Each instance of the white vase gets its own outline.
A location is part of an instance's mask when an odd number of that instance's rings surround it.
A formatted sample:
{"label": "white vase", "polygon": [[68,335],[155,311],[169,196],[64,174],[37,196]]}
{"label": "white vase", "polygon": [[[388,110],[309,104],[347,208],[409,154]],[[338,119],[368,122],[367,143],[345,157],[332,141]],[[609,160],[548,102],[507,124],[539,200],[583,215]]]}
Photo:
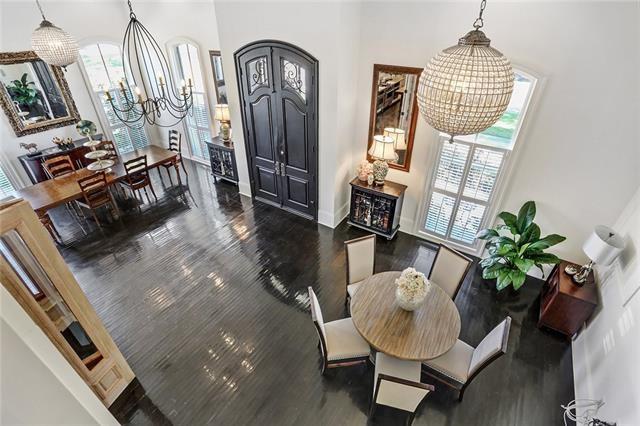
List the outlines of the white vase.
{"label": "white vase", "polygon": [[407,294],[399,287],[397,287],[395,292],[396,302],[401,308],[407,311],[413,311],[420,307],[424,302],[426,298],[427,292],[423,292],[417,295],[411,296]]}

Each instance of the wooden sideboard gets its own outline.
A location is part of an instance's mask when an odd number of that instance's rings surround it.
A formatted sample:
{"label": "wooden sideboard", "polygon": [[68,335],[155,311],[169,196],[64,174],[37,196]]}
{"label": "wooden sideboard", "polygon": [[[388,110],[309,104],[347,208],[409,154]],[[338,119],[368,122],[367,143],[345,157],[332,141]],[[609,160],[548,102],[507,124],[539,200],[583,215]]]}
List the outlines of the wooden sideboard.
{"label": "wooden sideboard", "polygon": [[234,148],[232,140],[225,144],[219,137],[215,137],[210,142],[206,142],[208,147],[211,167],[214,179],[219,178],[238,184],[238,174]]}
{"label": "wooden sideboard", "polygon": [[383,185],[369,185],[365,182],[360,181],[357,177],[350,182],[351,188],[351,193],[350,210],[348,224],[364,229],[392,240],[399,228],[399,223],[405,190],[407,186],[386,180]]}
{"label": "wooden sideboard", "polygon": [[[47,159],[61,155],[68,155],[76,168],[83,168],[93,161],[85,158],[84,156],[90,149],[82,144],[88,140],[88,138],[83,138],[74,141],[74,148],[66,149],[61,149],[57,147],[52,147],[41,150],[38,154],[32,156],[26,155],[19,156],[18,158],[30,180],[34,184],[47,180],[50,178],[43,168],[42,163]],[[102,135],[98,134],[92,137],[95,140],[102,140]]]}
{"label": "wooden sideboard", "polygon": [[580,328],[591,316],[598,303],[598,293],[592,270],[585,283],[581,286],[574,284],[571,277],[564,272],[565,267],[571,262],[561,261],[561,263],[555,266],[544,285],[541,293],[540,304],[540,313],[538,326],[552,329],[570,337],[577,333]]}

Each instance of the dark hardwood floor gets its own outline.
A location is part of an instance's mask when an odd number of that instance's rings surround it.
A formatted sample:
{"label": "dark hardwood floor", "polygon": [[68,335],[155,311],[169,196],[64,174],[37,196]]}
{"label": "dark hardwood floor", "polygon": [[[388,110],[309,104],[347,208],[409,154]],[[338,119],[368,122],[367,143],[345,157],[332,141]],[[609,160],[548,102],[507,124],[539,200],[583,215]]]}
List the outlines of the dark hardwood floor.
{"label": "dark hardwood floor", "polygon": [[[321,377],[317,339],[308,309],[307,285],[315,288],[327,321],[344,317],[345,265],[343,241],[365,233],[344,224],[332,230],[239,195],[235,186],[221,182],[214,184],[206,168],[188,163],[190,192],[183,196],[175,189],[164,189],[153,171],[158,202],[142,206],[142,213],[132,210],[100,232],[95,230],[84,236],[61,208],[52,215],[68,245],[60,250],[139,380],[140,388],[114,412],[119,421],[130,424],[221,425],[331,425],[366,424],[372,390],[373,368],[362,366],[330,370],[326,377]],[[456,299],[462,321],[461,339],[474,345],[508,314],[513,318],[508,353],[482,372],[468,388],[463,402],[458,404],[455,392],[439,384],[418,412],[414,425],[562,425],[560,404],[573,399],[571,348],[566,340],[536,327],[540,281],[530,279],[519,293],[508,291],[499,294],[481,278],[475,265]],[[410,265],[428,273],[437,247],[426,241],[401,233],[393,242],[378,238],[376,270],[400,270]],[[402,412],[380,407],[373,424],[400,424],[405,420]]]}

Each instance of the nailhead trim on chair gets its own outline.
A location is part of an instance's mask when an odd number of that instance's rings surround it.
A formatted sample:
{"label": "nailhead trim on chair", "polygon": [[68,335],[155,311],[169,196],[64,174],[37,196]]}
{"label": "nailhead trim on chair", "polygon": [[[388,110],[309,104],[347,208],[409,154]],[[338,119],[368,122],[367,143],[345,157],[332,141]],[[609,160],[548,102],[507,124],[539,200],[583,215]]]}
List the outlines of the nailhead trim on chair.
{"label": "nailhead trim on chair", "polygon": [[370,352],[364,352],[362,353],[357,353],[347,354],[346,356],[334,357],[328,356],[327,359],[329,361],[334,361],[338,360],[356,358],[369,356]]}
{"label": "nailhead trim on chair", "polygon": [[451,379],[457,383],[461,385],[463,385],[467,382],[462,382],[458,380],[460,379],[455,378],[449,374],[431,365],[425,363],[424,365],[428,368],[434,370],[443,375],[446,376]]}

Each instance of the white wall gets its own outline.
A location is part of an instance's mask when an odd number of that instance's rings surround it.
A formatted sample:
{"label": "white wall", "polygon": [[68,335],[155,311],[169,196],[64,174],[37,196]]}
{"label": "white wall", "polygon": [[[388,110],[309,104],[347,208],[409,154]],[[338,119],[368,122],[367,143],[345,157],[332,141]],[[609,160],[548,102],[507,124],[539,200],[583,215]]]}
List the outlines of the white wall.
{"label": "white wall", "polygon": [[597,268],[600,285],[600,299],[598,311],[572,344],[575,391],[576,398],[603,399],[605,404],[597,417],[615,423],[619,426],[640,424],[640,343],[640,186],[634,196],[616,222],[613,228],[626,237],[627,246],[624,252],[610,268]]}
{"label": "white wall", "polygon": [[[216,101],[213,79],[208,50],[219,50],[215,13],[212,1],[204,0],[185,1],[134,1],[133,6],[138,18],[152,34],[163,49],[167,42],[177,37],[187,37],[199,47],[201,66],[206,82],[211,109]],[[110,41],[120,45],[129,17],[128,7],[125,1],[106,0],[85,2],[77,1],[57,1],[45,0],[41,3],[48,19],[74,36],[81,46],[99,41]],[[30,50],[31,34],[41,20],[35,2],[2,0],[0,4],[0,52]],[[41,148],[52,146],[51,140],[54,136],[79,138],[74,125],[17,138],[3,113],[0,123],[0,148],[25,185],[29,182],[16,157],[25,153],[18,144],[34,142]],[[101,126],[80,70],[78,64],[72,64],[65,75],[82,118],[94,121],[101,132]],[[147,130],[152,143],[166,145],[167,129],[154,127]]]}
{"label": "white wall", "polygon": [[[613,222],[639,182],[640,154],[640,134],[637,120],[640,113],[638,4],[607,2],[537,2],[490,2],[485,12],[485,30],[494,47],[502,51],[512,62],[536,73],[544,80],[543,88],[536,93],[518,142],[518,160],[501,205],[504,210],[517,211],[522,203],[530,199],[537,201],[538,213],[537,220],[544,233],[561,233],[568,240],[553,250],[562,257],[577,261],[585,260],[580,246],[596,224]],[[453,45],[469,30],[477,12],[476,3],[402,2],[388,1],[363,5],[360,28],[358,106],[355,143],[359,146],[352,165],[352,175],[358,162],[365,158],[369,123],[372,71],[373,63],[422,67],[443,48]],[[417,126],[410,172],[391,170],[387,179],[408,185],[400,226],[406,233],[413,230],[422,198],[436,141],[436,132],[420,117]],[[403,18],[390,26],[390,9]]]}
{"label": "white wall", "polygon": [[115,425],[119,424],[88,386],[73,369],[44,333],[31,319],[5,288],[0,285],[0,371],[0,424],[7,425],[23,424],[28,425]]}
{"label": "white wall", "polygon": [[336,188],[345,188],[352,173],[351,141],[353,132],[351,116],[355,111],[355,59],[352,55],[355,49],[359,15],[357,3],[308,1],[300,2],[242,2],[216,1],[215,5],[225,76],[228,86],[229,101],[239,173],[241,192],[250,196],[249,180],[244,142],[241,125],[241,116],[237,82],[235,74],[233,53],[241,47],[251,42],[263,39],[274,39],[289,42],[310,53],[319,61],[319,138],[318,145],[319,165],[318,178],[319,182],[318,219],[320,223],[333,227],[341,217],[335,213],[343,207],[345,196],[343,192],[336,193]]}

